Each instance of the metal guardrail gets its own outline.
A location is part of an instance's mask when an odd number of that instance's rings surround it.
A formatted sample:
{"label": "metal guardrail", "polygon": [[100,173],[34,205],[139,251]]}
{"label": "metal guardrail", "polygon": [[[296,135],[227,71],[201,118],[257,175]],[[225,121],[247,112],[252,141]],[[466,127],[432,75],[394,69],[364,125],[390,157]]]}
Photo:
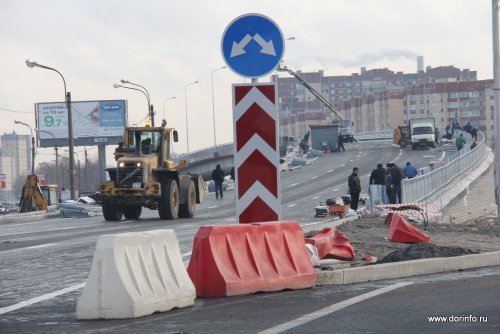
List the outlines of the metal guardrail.
{"label": "metal guardrail", "polygon": [[484,156],[486,149],[485,137],[483,133],[479,131],[478,136],[480,143],[473,149],[469,151],[468,147],[453,153],[447,163],[437,168],[433,166],[433,170],[429,172],[411,179],[405,179],[402,183],[402,200],[404,203],[421,201],[430,196],[439,190],[473,166]]}

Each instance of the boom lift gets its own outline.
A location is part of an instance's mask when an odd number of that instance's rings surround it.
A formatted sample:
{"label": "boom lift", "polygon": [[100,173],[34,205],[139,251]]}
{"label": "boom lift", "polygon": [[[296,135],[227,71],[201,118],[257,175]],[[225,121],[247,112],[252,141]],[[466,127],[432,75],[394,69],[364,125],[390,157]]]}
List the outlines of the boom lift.
{"label": "boom lift", "polygon": [[335,120],[330,113],[334,113],[337,118],[341,121],[345,120],[344,119],[344,118],[338,110],[326,99],[315,89],[310,85],[301,77],[295,72],[285,66],[286,67],[278,67],[277,70],[279,71],[286,72],[293,76],[307,89],[319,100],[332,112],[327,113],[332,120],[332,121],[336,121]]}
{"label": "boom lift", "polygon": [[[320,101],[331,111],[327,113],[331,120],[331,124],[335,124],[339,126],[339,133],[344,136],[343,141],[346,142],[351,142],[355,141],[353,135],[351,126],[350,121],[344,119],[343,115],[336,109],[332,103],[322,96],[322,95],[295,72],[285,66],[286,67],[278,67],[277,70],[279,71],[286,72],[293,76],[307,89]],[[339,120],[335,120],[332,116],[332,112],[338,119]],[[337,140],[335,138],[335,143]]]}

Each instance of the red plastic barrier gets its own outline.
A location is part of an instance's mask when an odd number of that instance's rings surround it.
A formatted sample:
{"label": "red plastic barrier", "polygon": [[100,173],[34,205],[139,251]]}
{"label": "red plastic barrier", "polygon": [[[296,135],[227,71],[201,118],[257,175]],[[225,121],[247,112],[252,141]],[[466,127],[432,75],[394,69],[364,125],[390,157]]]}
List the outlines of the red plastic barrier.
{"label": "red plastic barrier", "polygon": [[393,218],[393,214],[395,213],[391,212],[389,213],[388,213],[384,222],[384,223],[386,226],[390,226],[391,222]]}
{"label": "red plastic barrier", "polygon": [[304,243],[303,232],[298,222],[268,222],[262,223],[216,226],[202,226],[198,231],[193,244],[193,249],[188,269],[188,273],[196,288],[197,297],[220,297],[245,294],[263,291],[277,291],[285,289],[299,289],[313,287],[317,279],[315,271]]}
{"label": "red plastic barrier", "polygon": [[430,237],[416,228],[409,224],[404,218],[394,212],[389,223],[389,228],[387,236],[388,239],[394,242],[401,243],[429,243]]}
{"label": "red plastic barrier", "polygon": [[355,257],[354,250],[347,236],[335,229],[330,228],[326,228],[311,237],[305,239],[305,243],[313,244],[318,250],[318,255],[320,259],[335,259],[348,261],[352,261]]}

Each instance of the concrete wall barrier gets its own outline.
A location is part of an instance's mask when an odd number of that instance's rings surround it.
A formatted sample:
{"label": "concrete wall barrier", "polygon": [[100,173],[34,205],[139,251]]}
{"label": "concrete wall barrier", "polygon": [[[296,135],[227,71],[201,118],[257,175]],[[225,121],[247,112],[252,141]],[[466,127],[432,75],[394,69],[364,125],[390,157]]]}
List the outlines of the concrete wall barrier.
{"label": "concrete wall barrier", "polygon": [[188,272],[196,287],[197,297],[220,297],[245,294],[264,291],[277,291],[285,289],[301,289],[315,286],[316,274],[305,245],[303,233],[298,222],[271,222],[262,223],[216,226],[202,226],[198,231],[193,244],[193,251],[188,268]]}
{"label": "concrete wall barrier", "polygon": [[188,275],[182,260],[178,242],[174,230],[156,230],[152,231],[100,236],[98,240],[89,277],[77,304],[77,319],[86,319],[136,318],[158,312],[168,311],[173,308],[180,308],[194,305],[195,291],[194,286]]}

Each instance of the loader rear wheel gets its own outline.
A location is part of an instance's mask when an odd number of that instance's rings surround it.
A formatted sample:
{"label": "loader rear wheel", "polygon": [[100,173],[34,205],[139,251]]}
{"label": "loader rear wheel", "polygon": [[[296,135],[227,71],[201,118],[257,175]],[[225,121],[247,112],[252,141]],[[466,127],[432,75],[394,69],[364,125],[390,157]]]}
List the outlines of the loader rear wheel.
{"label": "loader rear wheel", "polygon": [[103,215],[106,221],[118,221],[122,219],[123,213],[120,208],[114,201],[105,199],[104,201],[103,199],[102,207]]}
{"label": "loader rear wheel", "polygon": [[196,191],[195,186],[193,181],[190,181],[189,184],[187,191],[187,199],[186,203],[182,204],[180,204],[179,209],[179,217],[184,218],[191,218],[194,216],[196,204]]}
{"label": "loader rear wheel", "polygon": [[161,196],[158,203],[158,210],[160,219],[165,220],[175,219],[178,218],[179,206],[179,193],[178,186],[176,181],[172,179],[167,179],[162,181],[161,186]]}
{"label": "loader rear wheel", "polygon": [[124,206],[123,209],[123,213],[126,219],[137,219],[140,217],[142,210],[142,206]]}

